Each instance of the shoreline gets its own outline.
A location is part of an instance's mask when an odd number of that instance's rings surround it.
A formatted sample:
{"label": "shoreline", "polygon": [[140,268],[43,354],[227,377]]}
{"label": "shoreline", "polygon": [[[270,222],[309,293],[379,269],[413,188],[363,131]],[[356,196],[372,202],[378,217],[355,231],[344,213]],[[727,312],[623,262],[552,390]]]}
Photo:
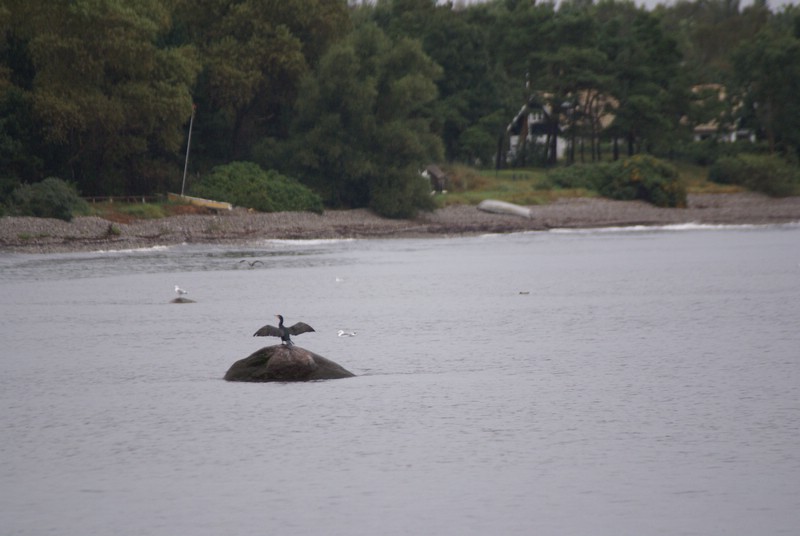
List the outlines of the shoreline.
{"label": "shoreline", "polygon": [[410,238],[463,236],[557,229],[585,229],[609,227],[657,226],[681,224],[736,225],[764,225],[800,222],[800,196],[776,199],[750,192],[729,194],[689,194],[687,208],[659,208],[641,201],[615,201],[602,198],[564,198],[547,205],[531,205],[531,218],[483,212],[474,206],[456,205],[421,214],[412,220],[395,220],[379,217],[367,209],[331,210],[320,215],[300,212],[260,213],[239,209],[214,215],[182,215],[150,220],[139,220],[126,224],[112,222],[95,216],[77,217],[70,222],[54,219],[23,217],[0,217],[0,252],[29,253],[57,253],[129,249],[186,243],[231,244],[273,239]]}

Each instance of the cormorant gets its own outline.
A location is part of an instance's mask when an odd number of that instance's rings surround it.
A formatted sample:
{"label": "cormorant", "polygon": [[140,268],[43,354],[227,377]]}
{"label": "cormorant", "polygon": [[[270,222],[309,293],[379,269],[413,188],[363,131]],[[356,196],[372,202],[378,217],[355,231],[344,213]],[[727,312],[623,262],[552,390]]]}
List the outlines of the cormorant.
{"label": "cormorant", "polygon": [[282,343],[288,346],[293,346],[289,335],[298,335],[307,332],[314,332],[315,330],[307,324],[302,322],[298,322],[289,327],[284,327],[284,319],[282,315],[275,315],[279,320],[279,324],[277,328],[271,325],[262,326],[253,336],[270,336],[281,337]]}

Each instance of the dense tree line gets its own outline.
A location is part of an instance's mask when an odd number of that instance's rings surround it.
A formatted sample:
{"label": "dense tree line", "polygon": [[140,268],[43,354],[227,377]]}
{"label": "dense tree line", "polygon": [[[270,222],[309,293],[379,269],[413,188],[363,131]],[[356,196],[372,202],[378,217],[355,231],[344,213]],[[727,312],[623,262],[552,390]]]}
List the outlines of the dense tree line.
{"label": "dense tree line", "polygon": [[[797,160],[800,156],[800,104],[793,93],[800,84],[800,8],[788,7],[773,13],[764,0],[742,9],[737,0],[684,0],[649,11],[626,1],[565,0],[559,4],[521,0],[496,0],[466,5],[423,0],[380,0],[362,3],[333,0],[0,0],[0,194],[11,191],[10,185],[58,177],[73,182],[84,195],[150,194],[179,189],[189,121],[196,106],[189,183],[222,164],[245,160],[301,181],[332,207],[370,206],[387,215],[404,216],[430,202],[416,171],[433,160],[485,165],[502,164],[503,134],[512,116],[534,96],[551,110],[551,120],[567,127],[559,134],[572,140],[567,160],[580,161],[640,152],[674,156],[690,142],[692,125],[725,117],[755,131],[770,151]],[[724,97],[696,91],[696,87],[725,87]],[[555,136],[544,149],[544,161],[554,161]],[[613,111],[614,123],[601,128],[599,117]]]}

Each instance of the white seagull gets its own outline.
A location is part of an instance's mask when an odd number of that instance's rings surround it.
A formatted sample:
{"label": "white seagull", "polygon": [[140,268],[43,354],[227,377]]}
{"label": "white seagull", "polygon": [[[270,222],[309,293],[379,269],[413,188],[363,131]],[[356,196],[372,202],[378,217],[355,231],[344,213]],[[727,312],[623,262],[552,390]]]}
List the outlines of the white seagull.
{"label": "white seagull", "polygon": [[348,336],[346,337],[351,337],[356,336],[356,332],[352,331],[338,330],[338,336],[341,337]]}
{"label": "white seagull", "polygon": [[177,285],[175,285],[175,291],[179,296],[187,294],[189,292],[181,288]]}

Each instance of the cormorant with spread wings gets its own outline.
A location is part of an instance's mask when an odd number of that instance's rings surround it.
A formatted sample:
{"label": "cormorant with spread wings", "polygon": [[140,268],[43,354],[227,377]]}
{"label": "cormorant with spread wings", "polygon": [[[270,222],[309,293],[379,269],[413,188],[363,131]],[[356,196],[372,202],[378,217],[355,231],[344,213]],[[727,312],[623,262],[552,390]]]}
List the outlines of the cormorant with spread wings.
{"label": "cormorant with spread wings", "polygon": [[284,319],[282,315],[275,315],[279,319],[279,323],[278,327],[270,325],[262,326],[253,336],[270,336],[281,337],[282,343],[292,347],[293,344],[290,338],[290,335],[297,335],[308,332],[314,332],[315,330],[307,324],[302,322],[298,322],[289,327],[284,327]]}

